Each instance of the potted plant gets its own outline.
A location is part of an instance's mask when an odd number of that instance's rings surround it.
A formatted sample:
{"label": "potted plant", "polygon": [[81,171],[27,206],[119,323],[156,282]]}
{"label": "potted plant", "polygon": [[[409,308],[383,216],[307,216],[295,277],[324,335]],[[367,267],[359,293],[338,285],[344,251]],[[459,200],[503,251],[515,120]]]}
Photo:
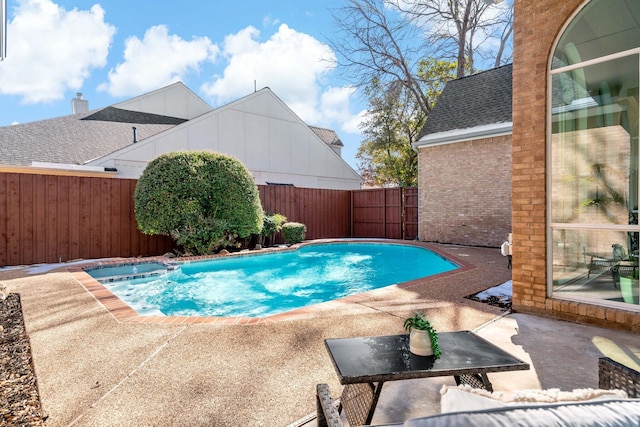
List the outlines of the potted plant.
{"label": "potted plant", "polygon": [[417,355],[424,356],[430,356],[432,355],[438,359],[441,355],[441,351],[439,347],[437,331],[432,326],[422,313],[417,313],[413,316],[404,320],[404,329],[410,332],[410,336],[409,340],[410,344],[410,352]]}

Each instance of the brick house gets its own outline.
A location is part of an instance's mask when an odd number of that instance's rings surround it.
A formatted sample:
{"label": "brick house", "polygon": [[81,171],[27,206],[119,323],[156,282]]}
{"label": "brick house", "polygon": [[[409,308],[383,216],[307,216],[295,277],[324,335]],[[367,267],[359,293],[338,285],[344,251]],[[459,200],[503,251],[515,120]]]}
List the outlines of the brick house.
{"label": "brick house", "polygon": [[[640,67],[640,3],[636,0],[537,0],[515,0],[513,83],[512,201],[513,253],[513,307],[519,311],[546,315],[564,319],[640,332],[640,306],[638,302],[638,202],[640,190],[638,169],[640,153],[638,142]],[[621,248],[621,255],[612,254],[612,247]]]}
{"label": "brick house", "polygon": [[[639,168],[640,4],[637,0],[537,0],[515,0],[514,63],[507,66],[448,82],[415,145],[419,152],[419,235],[422,240],[497,247],[509,232],[513,231],[513,306],[515,310],[592,324],[640,332],[640,316],[638,268],[640,232],[638,209],[640,194]],[[508,95],[511,109],[503,109]]]}
{"label": "brick house", "polygon": [[511,199],[512,87],[512,65],[501,67],[451,81],[447,83],[437,103],[428,118],[414,147],[418,149],[419,227],[419,240],[479,246],[497,247],[506,240],[511,230]]}

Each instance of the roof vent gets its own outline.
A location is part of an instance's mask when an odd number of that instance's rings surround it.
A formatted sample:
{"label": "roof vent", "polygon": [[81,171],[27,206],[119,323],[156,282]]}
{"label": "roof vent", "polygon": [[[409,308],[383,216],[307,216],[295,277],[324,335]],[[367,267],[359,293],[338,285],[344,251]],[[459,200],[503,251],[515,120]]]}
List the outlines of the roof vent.
{"label": "roof vent", "polygon": [[72,99],[72,114],[83,113],[85,113],[89,111],[88,100],[84,100],[83,98],[83,94],[81,93],[77,93],[75,98]]}

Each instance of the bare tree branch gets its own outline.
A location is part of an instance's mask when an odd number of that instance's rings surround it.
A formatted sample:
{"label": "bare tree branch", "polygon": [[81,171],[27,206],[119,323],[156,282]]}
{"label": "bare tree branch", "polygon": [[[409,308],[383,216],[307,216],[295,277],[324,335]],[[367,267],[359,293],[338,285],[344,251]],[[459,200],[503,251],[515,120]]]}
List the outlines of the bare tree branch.
{"label": "bare tree branch", "polygon": [[[512,27],[512,21],[504,18],[505,14],[512,15],[512,8],[507,4],[498,8],[492,6],[492,1],[478,0],[393,0],[394,5],[405,14],[414,25],[424,27],[427,39],[434,45],[439,45],[438,51],[435,57],[451,59],[455,59],[458,63],[457,76],[461,77],[475,70],[475,53],[481,49],[483,44],[497,28]],[[505,33],[509,39],[511,31]],[[501,44],[504,51],[505,40]],[[481,41],[477,42],[479,36]]]}
{"label": "bare tree branch", "polygon": [[355,85],[363,88],[375,79],[387,81],[400,81],[415,98],[421,110],[427,115],[431,109],[430,104],[423,92],[421,83],[415,74],[419,60],[424,57],[427,50],[425,43],[421,43],[420,29],[410,24],[395,10],[389,8],[390,4],[382,0],[347,0],[346,5],[333,15],[341,37],[330,41],[330,45],[337,55],[337,61],[343,72],[348,73]]}

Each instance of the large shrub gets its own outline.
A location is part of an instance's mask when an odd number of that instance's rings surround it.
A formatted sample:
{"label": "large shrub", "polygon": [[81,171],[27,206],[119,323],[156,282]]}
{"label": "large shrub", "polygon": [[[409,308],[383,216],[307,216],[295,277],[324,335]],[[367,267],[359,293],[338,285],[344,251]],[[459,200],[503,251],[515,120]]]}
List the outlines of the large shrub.
{"label": "large shrub", "polygon": [[236,238],[242,238],[261,232],[263,216],[258,190],[251,175],[241,162],[229,156],[209,151],[168,152],[151,161],[147,166],[137,184],[135,192],[135,213],[139,228],[145,234],[155,234],[170,235],[188,251],[194,254],[212,253],[226,246],[234,246]]}

